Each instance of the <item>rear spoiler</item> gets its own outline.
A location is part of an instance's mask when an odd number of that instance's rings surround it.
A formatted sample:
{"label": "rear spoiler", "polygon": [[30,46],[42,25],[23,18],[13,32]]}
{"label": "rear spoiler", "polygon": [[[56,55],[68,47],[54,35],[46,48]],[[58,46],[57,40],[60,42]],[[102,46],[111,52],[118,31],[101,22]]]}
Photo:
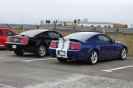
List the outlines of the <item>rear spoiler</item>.
{"label": "rear spoiler", "polygon": [[66,40],[77,42],[82,42],[82,41],[75,39],[71,39],[59,38],[54,38],[51,40],[57,40],[68,41]]}

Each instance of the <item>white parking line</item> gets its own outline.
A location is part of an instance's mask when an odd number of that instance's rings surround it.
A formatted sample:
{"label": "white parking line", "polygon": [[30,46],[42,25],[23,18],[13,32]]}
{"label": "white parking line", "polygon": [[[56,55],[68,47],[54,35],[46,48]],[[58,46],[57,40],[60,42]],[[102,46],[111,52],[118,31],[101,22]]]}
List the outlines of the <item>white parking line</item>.
{"label": "white parking line", "polygon": [[46,60],[51,60],[56,58],[48,58],[46,59],[39,59],[27,60],[22,60],[20,61],[27,62],[37,61]]}
{"label": "white parking line", "polygon": [[133,65],[130,66],[120,67],[112,69],[106,70],[101,70],[104,71],[109,72],[113,72],[113,71],[122,69],[127,68],[133,67]]}

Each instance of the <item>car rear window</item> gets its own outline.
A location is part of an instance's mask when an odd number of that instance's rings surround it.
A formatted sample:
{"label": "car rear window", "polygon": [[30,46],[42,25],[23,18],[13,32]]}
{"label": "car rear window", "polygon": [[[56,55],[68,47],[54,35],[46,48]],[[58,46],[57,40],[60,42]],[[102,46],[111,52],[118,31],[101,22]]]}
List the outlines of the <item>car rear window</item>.
{"label": "car rear window", "polygon": [[97,34],[99,33],[87,32],[77,32],[79,33],[74,33],[64,37],[64,38],[69,39],[74,39],[82,41],[85,41],[92,36],[96,34]]}
{"label": "car rear window", "polygon": [[0,31],[0,35],[3,35],[3,33],[1,29]]}
{"label": "car rear window", "polygon": [[20,33],[20,35],[24,35],[32,37],[36,36],[36,35],[45,31],[46,31],[48,30],[43,30],[40,29],[36,30],[31,30]]}

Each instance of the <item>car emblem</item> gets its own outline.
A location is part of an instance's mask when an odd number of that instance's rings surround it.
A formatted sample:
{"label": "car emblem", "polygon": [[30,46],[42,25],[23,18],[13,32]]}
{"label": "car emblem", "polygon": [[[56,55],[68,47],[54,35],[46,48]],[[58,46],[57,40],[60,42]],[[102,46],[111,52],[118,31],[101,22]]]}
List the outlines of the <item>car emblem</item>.
{"label": "car emblem", "polygon": [[15,38],[14,40],[16,43],[17,39],[17,38]]}

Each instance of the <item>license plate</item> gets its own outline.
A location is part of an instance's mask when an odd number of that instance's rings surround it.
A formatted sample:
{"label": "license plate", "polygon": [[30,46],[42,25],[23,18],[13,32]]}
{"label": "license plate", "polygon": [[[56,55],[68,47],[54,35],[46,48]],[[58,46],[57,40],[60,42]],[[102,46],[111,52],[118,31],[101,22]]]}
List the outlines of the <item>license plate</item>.
{"label": "license plate", "polygon": [[17,48],[16,45],[12,45],[12,48]]}
{"label": "license plate", "polygon": [[59,55],[65,55],[65,52],[63,51],[59,51]]}

